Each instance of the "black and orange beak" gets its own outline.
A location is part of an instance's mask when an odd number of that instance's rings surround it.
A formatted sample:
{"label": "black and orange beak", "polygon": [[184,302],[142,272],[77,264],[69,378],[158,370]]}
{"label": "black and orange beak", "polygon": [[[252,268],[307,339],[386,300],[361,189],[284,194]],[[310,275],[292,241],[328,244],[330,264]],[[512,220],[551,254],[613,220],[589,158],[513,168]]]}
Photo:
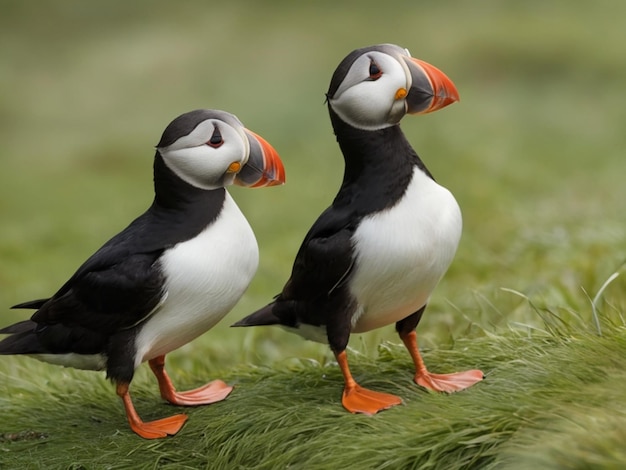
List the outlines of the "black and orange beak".
{"label": "black and orange beak", "polygon": [[262,187],[280,185],[285,184],[285,172],[283,164],[277,152],[267,141],[257,134],[247,129],[244,129],[250,144],[250,154],[247,162],[239,171],[234,181],[234,184],[247,187]]}
{"label": "black and orange beak", "polygon": [[424,61],[408,56],[402,56],[409,70],[411,77],[411,85],[406,94],[407,113],[412,114],[423,114],[432,112],[440,109],[459,100],[459,94],[453,82],[439,69]]}

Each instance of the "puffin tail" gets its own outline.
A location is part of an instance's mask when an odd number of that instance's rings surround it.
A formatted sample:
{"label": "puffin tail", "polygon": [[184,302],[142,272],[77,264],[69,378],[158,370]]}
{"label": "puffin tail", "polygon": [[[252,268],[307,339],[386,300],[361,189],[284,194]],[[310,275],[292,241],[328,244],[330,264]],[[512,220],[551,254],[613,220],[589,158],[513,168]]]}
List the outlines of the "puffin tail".
{"label": "puffin tail", "polygon": [[30,320],[26,320],[6,327],[0,330],[0,334],[6,334],[10,335],[0,341],[0,355],[8,355],[31,354],[42,353],[44,351],[35,333],[36,323]]}
{"label": "puffin tail", "polygon": [[275,303],[273,302],[238,321],[230,326],[235,327],[264,326],[283,324],[278,316],[273,312]]}
{"label": "puffin tail", "polygon": [[25,302],[12,306],[11,309],[40,309],[49,299],[39,299],[31,301]]}

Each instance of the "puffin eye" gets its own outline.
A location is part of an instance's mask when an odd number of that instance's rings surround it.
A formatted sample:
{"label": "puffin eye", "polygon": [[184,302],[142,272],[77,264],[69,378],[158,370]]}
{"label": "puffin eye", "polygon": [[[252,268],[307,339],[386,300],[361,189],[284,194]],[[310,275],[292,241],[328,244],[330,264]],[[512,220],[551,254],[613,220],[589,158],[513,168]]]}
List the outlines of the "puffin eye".
{"label": "puffin eye", "polygon": [[212,136],[206,144],[214,148],[217,148],[221,146],[224,142],[221,134],[218,127],[216,126],[215,125],[214,130]]}
{"label": "puffin eye", "polygon": [[370,62],[369,71],[369,79],[371,80],[375,80],[379,79],[382,75],[382,71],[376,62],[372,59]]}

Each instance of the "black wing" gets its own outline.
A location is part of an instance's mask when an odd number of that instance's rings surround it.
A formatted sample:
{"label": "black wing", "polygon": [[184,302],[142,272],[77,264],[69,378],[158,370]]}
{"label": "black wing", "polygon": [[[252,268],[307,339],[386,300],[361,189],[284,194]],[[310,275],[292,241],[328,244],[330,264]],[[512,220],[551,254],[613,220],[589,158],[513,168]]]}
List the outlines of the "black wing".
{"label": "black wing", "polygon": [[163,275],[157,261],[162,251],[157,252],[128,254],[117,259],[113,258],[105,265],[99,263],[91,268],[83,268],[74,276],[50,299],[33,315],[32,320],[40,324],[54,324],[59,323],[69,326],[78,326],[110,334],[118,330],[130,327],[140,322],[158,305],[162,298]]}
{"label": "black wing", "polygon": [[[53,297],[22,303],[13,308],[38,308],[29,323],[33,328],[29,334],[24,331],[20,353],[50,352],[55,353],[74,352],[89,353],[100,352],[110,335],[138,324],[151,314],[163,299],[163,275],[158,260],[165,249],[171,245],[155,236],[156,232],[151,225],[151,215],[146,213],[109,241],[87,260]],[[11,326],[1,331],[5,333],[12,333]],[[8,350],[4,353],[18,353]],[[33,351],[25,351],[29,347]]]}
{"label": "black wing", "polygon": [[158,232],[153,225],[154,216],[148,211],[134,221],[124,230],[110,240],[88,259],[51,299],[41,306],[32,319],[38,323],[60,323],[104,330],[110,332],[129,327],[141,321],[158,305],[162,296],[163,275],[158,262],[159,257],[170,244],[158,237]]}
{"label": "black wing", "polygon": [[331,207],[322,213],[307,234],[295,258],[291,276],[278,298],[285,300],[312,301],[328,297],[334,291],[341,287],[348,279],[353,266],[352,245],[351,239],[355,229],[351,224],[349,214],[333,207]]}
{"label": "black wing", "polygon": [[237,322],[232,326],[248,326],[278,324],[295,327],[302,323],[313,325],[327,325],[331,322],[337,322],[342,312],[349,320],[351,312],[346,308],[350,302],[346,286],[353,268],[352,243],[351,239],[355,228],[352,224],[349,212],[332,207],[322,213],[307,234],[295,258],[291,276],[281,292],[273,302]]}
{"label": "black wing", "polygon": [[[159,252],[131,254],[117,259],[108,266],[91,258],[52,298],[20,304],[19,308],[39,307],[38,311],[28,320],[2,329],[0,333],[13,335],[0,342],[0,354],[25,354],[48,353],[59,354],[72,352],[84,354],[100,353],[104,350],[111,335],[140,323],[159,305],[163,298],[163,276],[158,265]],[[95,262],[94,267],[89,270],[88,265]]]}

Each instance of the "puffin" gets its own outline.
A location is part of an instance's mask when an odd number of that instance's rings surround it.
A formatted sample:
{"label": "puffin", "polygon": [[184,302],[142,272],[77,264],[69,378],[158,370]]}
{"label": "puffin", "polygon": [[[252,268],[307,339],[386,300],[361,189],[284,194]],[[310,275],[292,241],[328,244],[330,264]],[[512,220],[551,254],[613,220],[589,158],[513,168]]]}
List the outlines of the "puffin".
{"label": "puffin", "polygon": [[246,128],[236,116],[222,110],[198,109],[178,116],[165,129],[157,145],[153,164],[154,198],[149,208],[87,259],[52,297],[18,304],[12,308],[37,310],[30,319],[2,328],[0,334],[10,335],[0,341],[0,355],[27,355],[49,363],[86,370],[104,370],[122,401],[131,430],[147,440],[176,434],[186,421],[188,415],[180,414],[149,422],[142,421],[131,401],[129,390],[135,370],[146,360],[157,379],[161,397],[171,404],[183,406],[206,405],[225,399],[233,389],[219,379],[191,391],[177,391],[165,369],[165,356],[209,330],[227,314],[244,294],[257,269],[259,256],[257,242],[251,227],[225,187],[234,184],[247,187],[263,187],[284,184],[284,167],[277,152],[266,140]]}
{"label": "puffin", "polygon": [[427,369],[418,348],[416,329],[433,291],[453,260],[462,232],[462,219],[459,206],[450,191],[437,183],[401,130],[399,123],[406,114],[426,114],[443,108],[459,100],[458,91],[453,83],[443,72],[426,62],[412,57],[407,49],[391,44],[381,44],[353,50],[340,62],[331,79],[326,99],[332,127],[345,162],[343,179],[338,192],[331,205],[316,220],[306,235],[296,255],[291,274],[280,294],[270,303],[232,325],[239,327],[279,325],[308,339],[328,343],[345,380],[341,404],[352,413],[373,414],[401,403],[398,396],[366,389],[356,382],[349,368],[346,350],[351,333],[362,333],[395,323],[395,328],[411,357],[415,367],[414,382],[428,389],[441,392],[452,392],[464,389],[483,379],[480,369],[448,374],[435,374]]}

